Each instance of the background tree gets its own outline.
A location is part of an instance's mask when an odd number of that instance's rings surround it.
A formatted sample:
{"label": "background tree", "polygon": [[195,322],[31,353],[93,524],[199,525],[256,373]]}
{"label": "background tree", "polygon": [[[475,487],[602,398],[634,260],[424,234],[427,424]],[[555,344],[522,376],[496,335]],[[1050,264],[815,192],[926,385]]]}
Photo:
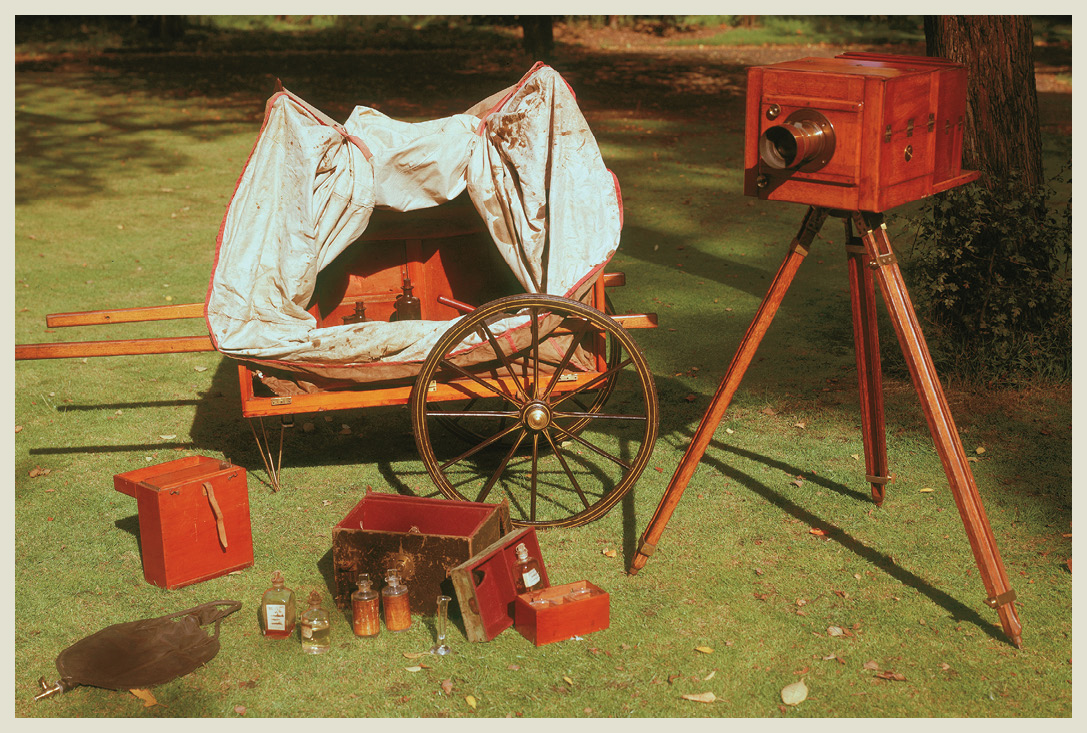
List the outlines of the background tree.
{"label": "background tree", "polygon": [[519,17],[523,32],[523,46],[526,53],[536,61],[551,63],[554,47],[552,15],[528,15]]}

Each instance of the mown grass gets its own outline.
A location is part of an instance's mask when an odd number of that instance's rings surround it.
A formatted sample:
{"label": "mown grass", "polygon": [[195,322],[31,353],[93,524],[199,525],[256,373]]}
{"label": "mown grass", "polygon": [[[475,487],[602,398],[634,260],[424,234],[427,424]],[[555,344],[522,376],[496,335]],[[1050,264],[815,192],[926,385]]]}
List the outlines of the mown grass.
{"label": "mown grass", "polygon": [[[458,627],[451,634],[455,653],[412,673],[403,654],[427,649],[434,638],[430,619],[367,643],[353,638],[346,618],[335,615],[331,654],[305,657],[294,643],[262,640],[253,613],[272,571],[281,569],[296,592],[329,591],[331,530],[367,489],[427,494],[433,491],[412,444],[407,410],[389,409],[309,417],[316,430],[288,433],[282,491],[273,494],[240,411],[232,365],[214,354],[19,362],[14,374],[14,708],[20,717],[621,717],[1062,717],[1071,716],[1071,388],[1051,388],[948,395],[1025,622],[1023,651],[1010,646],[989,609],[957,512],[907,379],[887,378],[887,447],[895,480],[881,510],[866,498],[841,229],[828,224],[809,257],[651,560],[636,577],[623,570],[799,222],[803,207],[752,201],[740,195],[742,131],[714,124],[606,110],[589,120],[623,186],[627,224],[614,267],[627,273],[628,285],[613,295],[618,310],[659,312],[661,328],[635,333],[657,375],[662,428],[654,457],[632,495],[604,519],[584,527],[540,533],[541,548],[553,581],[591,580],[611,594],[611,627],[583,639],[537,648],[511,630],[487,644],[469,644]],[[151,83],[142,88],[108,70],[16,74],[15,338],[17,343],[199,332],[200,322],[46,331],[45,313],[203,300],[222,212],[259,127],[260,100],[193,99]],[[192,454],[223,456],[248,469],[256,562],[253,569],[174,591],[156,589],[142,580],[135,503],[111,487],[115,473]],[[38,677],[56,678],[52,660],[65,646],[111,623],[166,614],[218,598],[238,598],[245,606],[222,624],[220,655],[194,673],[152,690],[160,705],[148,708],[130,694],[83,687],[53,700],[31,703]],[[794,709],[781,705],[780,688],[804,678],[811,696]],[[680,696],[712,691],[718,700],[708,706]],[[905,681],[880,680],[878,670],[900,673]],[[409,101],[426,95],[409,87]]]}

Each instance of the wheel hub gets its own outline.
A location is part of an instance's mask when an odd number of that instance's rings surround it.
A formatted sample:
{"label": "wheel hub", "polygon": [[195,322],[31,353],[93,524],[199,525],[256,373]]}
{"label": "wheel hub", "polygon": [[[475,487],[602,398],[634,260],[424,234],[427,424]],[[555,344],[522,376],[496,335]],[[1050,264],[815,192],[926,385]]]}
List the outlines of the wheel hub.
{"label": "wheel hub", "polygon": [[536,401],[528,404],[523,413],[523,423],[530,429],[534,431],[540,431],[546,428],[551,422],[551,412],[547,405],[541,402]]}

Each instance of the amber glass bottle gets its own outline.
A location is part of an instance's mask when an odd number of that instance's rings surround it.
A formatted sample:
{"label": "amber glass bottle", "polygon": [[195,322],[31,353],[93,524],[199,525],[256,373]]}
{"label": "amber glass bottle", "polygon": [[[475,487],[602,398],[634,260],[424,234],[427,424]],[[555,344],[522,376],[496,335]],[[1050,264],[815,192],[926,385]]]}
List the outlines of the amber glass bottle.
{"label": "amber glass bottle", "polygon": [[515,547],[517,561],[514,566],[514,582],[518,594],[538,589],[544,587],[539,562],[534,558],[529,556],[526,545],[522,543]]}
{"label": "amber glass bottle", "polygon": [[272,585],[263,595],[260,612],[260,618],[262,634],[268,638],[281,639],[289,637],[293,632],[296,621],[296,614],[294,592],[290,589],[285,587],[285,582],[281,571],[276,571],[272,577]]}
{"label": "amber glass bottle", "polygon": [[411,627],[410,605],[407,586],[401,582],[398,572],[394,569],[389,569],[387,573],[386,581],[387,585],[382,589],[381,593],[384,610],[386,630],[393,632],[403,631]]}
{"label": "amber glass bottle", "polygon": [[377,636],[380,630],[379,601],[379,594],[373,590],[369,574],[360,574],[358,580],[358,589],[351,595],[353,622],[353,630],[356,636],[363,637],[372,637]]}

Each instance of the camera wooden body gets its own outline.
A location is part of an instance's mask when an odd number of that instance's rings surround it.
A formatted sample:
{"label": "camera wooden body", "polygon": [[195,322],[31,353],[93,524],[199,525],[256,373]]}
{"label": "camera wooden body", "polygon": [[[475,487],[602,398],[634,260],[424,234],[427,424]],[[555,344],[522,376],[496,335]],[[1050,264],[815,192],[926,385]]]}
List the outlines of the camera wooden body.
{"label": "camera wooden body", "polygon": [[848,53],[832,58],[809,58],[749,68],[747,91],[744,194],[764,199],[788,201],[841,210],[880,212],[974,180],[979,173],[961,169],[962,144],[965,119],[967,76],[964,66],[939,58],[867,53]]}

